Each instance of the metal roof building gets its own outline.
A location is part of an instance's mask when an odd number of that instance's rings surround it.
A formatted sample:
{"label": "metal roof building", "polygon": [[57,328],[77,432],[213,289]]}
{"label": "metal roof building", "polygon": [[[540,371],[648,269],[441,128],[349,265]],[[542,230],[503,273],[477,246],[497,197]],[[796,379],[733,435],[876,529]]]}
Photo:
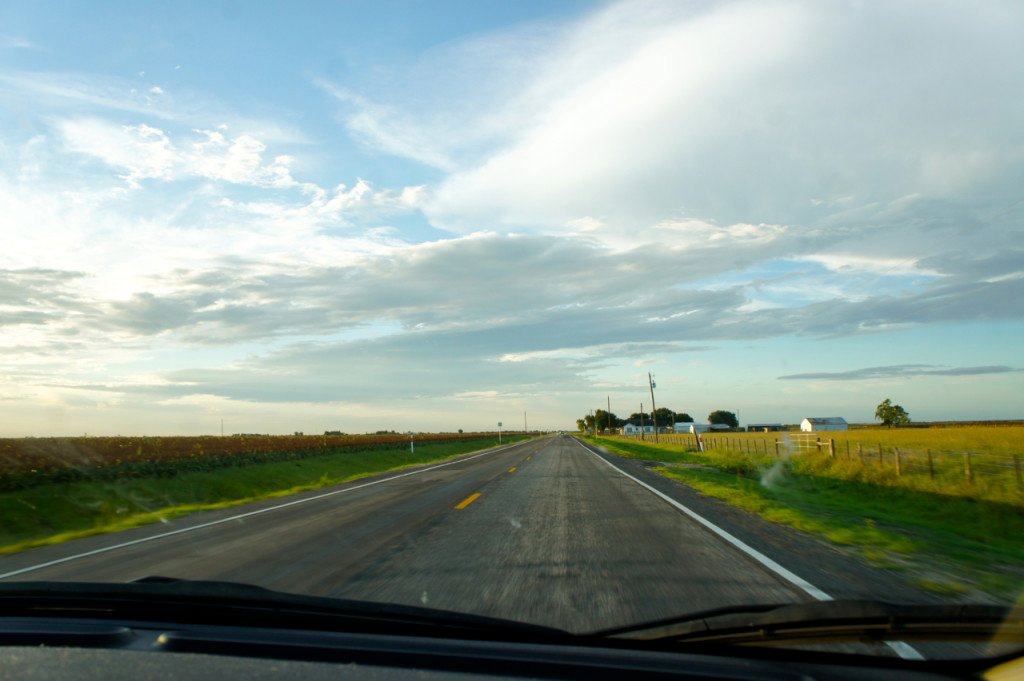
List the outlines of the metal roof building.
{"label": "metal roof building", "polygon": [[802,421],[800,427],[801,431],[809,432],[822,431],[843,431],[848,430],[848,425],[844,418],[840,417],[808,417]]}

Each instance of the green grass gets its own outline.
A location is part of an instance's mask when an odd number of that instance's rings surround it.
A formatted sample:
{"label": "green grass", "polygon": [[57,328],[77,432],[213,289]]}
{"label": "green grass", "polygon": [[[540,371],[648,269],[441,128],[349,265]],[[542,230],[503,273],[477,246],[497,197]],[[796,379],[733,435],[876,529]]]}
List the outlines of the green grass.
{"label": "green grass", "polygon": [[[856,428],[845,431],[824,431],[815,434],[823,440],[835,439],[837,448],[845,453],[846,443],[850,442],[851,450],[855,451],[858,443],[868,452],[875,450],[880,444],[887,453],[897,446],[906,450],[927,450],[962,453],[967,450],[983,456],[1011,457],[1015,454],[1024,455],[1024,425],[1005,426],[972,426],[929,428]],[[722,441],[726,439],[745,445],[748,440],[753,448],[755,441],[762,449],[766,444],[771,450],[774,440],[801,434],[793,431],[780,432],[768,432],[706,433],[704,438]],[[680,438],[693,438],[689,435],[669,435],[667,439]]]}
{"label": "green grass", "polygon": [[1015,504],[952,496],[933,491],[900,488],[861,480],[815,475],[815,468],[763,457],[751,458],[746,465],[737,464],[739,452],[680,452],[678,446],[598,438],[594,442],[619,455],[665,463],[654,470],[773,522],[807,531],[840,545],[851,547],[878,567],[912,571],[921,588],[948,595],[980,590],[1001,598],[1015,597],[1024,583],[1024,509]]}
{"label": "green grass", "polygon": [[[866,480],[874,483],[1024,505],[1024,426],[972,426],[933,428],[863,428],[814,434],[782,433],[709,433],[704,438],[712,450],[736,449],[746,452],[747,448],[774,451],[778,439],[780,452],[798,454],[800,459],[815,464],[815,474]],[[803,444],[811,445],[816,437],[821,439],[821,453],[828,453],[830,441],[834,441],[835,458],[821,457],[816,449],[800,449]],[[670,435],[662,439],[685,441],[689,436]]]}
{"label": "green grass", "polygon": [[373,474],[441,460],[496,445],[495,437],[464,441],[417,445],[413,455],[405,445],[385,450],[337,453],[291,461],[261,464],[203,472],[189,472],[172,477],[76,482],[40,486],[0,494],[0,555],[30,548],[167,520],[198,511],[217,509],[324,487]]}

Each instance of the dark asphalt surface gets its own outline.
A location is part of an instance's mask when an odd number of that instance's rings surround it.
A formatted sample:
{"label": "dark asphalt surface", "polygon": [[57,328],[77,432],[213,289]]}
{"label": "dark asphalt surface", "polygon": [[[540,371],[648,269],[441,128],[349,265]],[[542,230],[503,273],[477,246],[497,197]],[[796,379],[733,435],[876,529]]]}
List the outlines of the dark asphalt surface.
{"label": "dark asphalt surface", "polygon": [[[153,575],[246,582],[284,591],[437,607],[586,631],[724,606],[811,600],[805,593],[609,466],[573,438],[562,436],[538,440],[466,457],[440,467],[422,466],[392,480],[389,473],[313,493],[199,514],[166,523],[0,557],[0,579],[41,580],[127,581]],[[650,472],[639,462],[601,455],[624,470],[653,485],[835,597],[914,599],[897,577],[870,568],[801,533],[772,525]],[[72,560],[15,574],[10,573],[74,556]],[[304,499],[309,501],[279,508],[282,504]]]}

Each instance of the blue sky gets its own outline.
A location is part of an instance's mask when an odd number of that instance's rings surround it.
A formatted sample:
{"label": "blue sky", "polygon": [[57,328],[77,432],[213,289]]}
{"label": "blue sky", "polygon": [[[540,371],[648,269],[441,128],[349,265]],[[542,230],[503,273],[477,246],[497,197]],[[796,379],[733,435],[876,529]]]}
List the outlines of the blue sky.
{"label": "blue sky", "polygon": [[220,432],[253,432],[489,429],[498,422],[564,429],[608,398],[622,416],[647,403],[646,372],[656,374],[659,403],[702,419],[713,409],[739,410],[741,420],[795,422],[812,414],[868,422],[880,400],[890,397],[918,420],[1024,418],[1024,228],[1024,11],[1018,3],[900,2],[768,2],[3,3],[0,15],[0,436]]}

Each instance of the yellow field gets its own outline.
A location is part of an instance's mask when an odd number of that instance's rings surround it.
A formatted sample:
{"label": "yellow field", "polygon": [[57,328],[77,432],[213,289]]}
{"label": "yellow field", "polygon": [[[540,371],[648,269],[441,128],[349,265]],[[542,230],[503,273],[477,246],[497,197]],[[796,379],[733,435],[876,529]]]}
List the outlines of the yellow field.
{"label": "yellow field", "polygon": [[[778,458],[788,459],[795,470],[815,475],[867,482],[1019,504],[1024,500],[1024,426],[967,426],[963,427],[894,429],[880,428],[812,433],[786,432],[758,433],[704,433],[704,448],[710,453],[729,453],[750,456],[761,465]],[[660,444],[695,450],[696,442],[693,435],[659,435]],[[650,443],[654,438],[649,435],[644,439]]]}

